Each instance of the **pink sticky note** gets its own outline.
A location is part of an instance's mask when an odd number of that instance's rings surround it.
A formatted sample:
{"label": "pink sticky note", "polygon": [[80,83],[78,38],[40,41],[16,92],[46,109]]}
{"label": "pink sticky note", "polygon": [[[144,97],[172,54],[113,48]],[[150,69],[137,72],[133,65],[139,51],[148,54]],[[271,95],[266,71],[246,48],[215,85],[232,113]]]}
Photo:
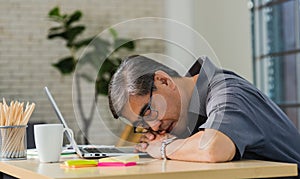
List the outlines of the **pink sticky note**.
{"label": "pink sticky note", "polygon": [[129,162],[125,163],[121,162],[99,162],[98,165],[99,167],[110,166],[132,166],[136,165],[136,162]]}

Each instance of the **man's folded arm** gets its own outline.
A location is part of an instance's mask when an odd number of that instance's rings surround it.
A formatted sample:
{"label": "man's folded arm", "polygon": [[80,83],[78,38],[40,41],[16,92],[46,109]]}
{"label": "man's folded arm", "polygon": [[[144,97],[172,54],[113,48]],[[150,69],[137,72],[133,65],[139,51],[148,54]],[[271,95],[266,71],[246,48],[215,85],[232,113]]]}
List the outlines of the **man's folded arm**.
{"label": "man's folded arm", "polygon": [[180,139],[176,140],[170,144],[166,148],[166,153],[168,158],[178,160],[188,161],[211,162],[223,162],[232,160],[235,155],[236,151],[235,145],[231,139],[227,136],[221,132],[213,129],[206,129],[199,132],[188,138],[184,139]]}

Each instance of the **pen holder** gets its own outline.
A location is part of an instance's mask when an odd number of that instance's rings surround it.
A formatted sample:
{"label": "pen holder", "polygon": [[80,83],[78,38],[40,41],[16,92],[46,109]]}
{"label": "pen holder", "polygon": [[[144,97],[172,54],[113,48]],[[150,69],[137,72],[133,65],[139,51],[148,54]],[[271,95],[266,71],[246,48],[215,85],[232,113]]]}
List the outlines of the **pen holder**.
{"label": "pen holder", "polygon": [[0,145],[0,160],[19,160],[26,159],[27,157],[27,148],[26,131],[27,125],[20,125],[16,126],[0,126],[0,138],[1,136]]}

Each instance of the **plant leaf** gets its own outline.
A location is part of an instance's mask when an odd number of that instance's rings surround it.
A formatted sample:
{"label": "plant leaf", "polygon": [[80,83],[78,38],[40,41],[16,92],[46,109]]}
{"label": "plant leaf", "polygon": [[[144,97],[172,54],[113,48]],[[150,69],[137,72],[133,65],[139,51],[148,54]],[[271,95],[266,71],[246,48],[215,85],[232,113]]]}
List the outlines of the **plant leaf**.
{"label": "plant leaf", "polygon": [[65,37],[64,32],[60,33],[57,33],[49,32],[48,37],[47,35],[48,39],[52,39],[58,37],[65,39]]}
{"label": "plant leaf", "polygon": [[62,74],[69,74],[73,72],[75,68],[76,64],[76,62],[74,58],[70,56],[71,57],[66,57],[62,59],[58,62],[54,64],[51,65],[53,66],[59,70]]}
{"label": "plant leaf", "polygon": [[[97,78],[96,89],[98,93],[98,94],[102,94],[107,95],[108,93],[108,88],[110,80],[113,75],[116,71],[121,61],[121,59],[120,58],[114,59],[110,58],[107,58],[102,65],[99,71]],[[117,65],[116,63],[117,61]]]}
{"label": "plant leaf", "polygon": [[108,90],[109,82],[106,82],[108,81],[102,79],[98,79],[95,85],[97,94],[109,95],[108,94]]}
{"label": "plant leaf", "polygon": [[75,38],[85,30],[85,27],[81,25],[80,25],[73,27],[68,29],[68,30],[63,33],[64,38],[68,41],[67,44],[69,46],[71,46],[73,41],[74,41]]}
{"label": "plant leaf", "polygon": [[123,48],[130,50],[133,50],[135,47],[134,41],[128,39],[120,38],[118,39],[116,39],[114,43],[114,47],[116,50],[116,51]]}
{"label": "plant leaf", "polygon": [[115,66],[114,62],[113,64],[112,61],[112,60],[108,58],[108,59],[105,60],[102,65],[100,69],[98,75],[99,73],[100,78],[103,78],[104,73],[109,72],[110,74],[112,73]]}
{"label": "plant leaf", "polygon": [[109,28],[109,31],[115,40],[118,36],[117,31],[115,29],[111,28]]}
{"label": "plant leaf", "polygon": [[79,10],[76,11],[71,15],[70,16],[66,23],[67,26],[71,25],[70,24],[74,22],[79,21],[82,15],[81,11],[77,11]]}
{"label": "plant leaf", "polygon": [[99,37],[95,37],[89,45],[85,47],[84,53],[80,56],[80,60],[77,62],[81,64],[79,66],[83,65],[84,64],[88,64],[96,70],[99,71],[99,66],[103,63],[110,52],[111,44],[107,41],[99,38]]}
{"label": "plant leaf", "polygon": [[59,26],[60,27],[53,27],[48,30],[51,31],[54,33],[56,31],[63,30],[63,27]]}
{"label": "plant leaf", "polygon": [[78,49],[84,46],[86,46],[90,44],[90,43],[94,38],[95,37],[90,37],[92,38],[89,38],[75,42],[72,44],[76,49]]}
{"label": "plant leaf", "polygon": [[66,14],[65,14],[61,16],[64,20],[65,19],[69,16]]}
{"label": "plant leaf", "polygon": [[62,38],[66,40],[67,40],[67,46],[72,46],[72,43],[75,38],[81,33],[84,31],[85,27],[83,26],[77,26],[70,28],[65,31],[61,32],[51,32],[48,34],[48,38],[50,39],[58,37]]}
{"label": "plant leaf", "polygon": [[55,7],[49,11],[48,15],[50,18],[53,17],[62,17],[60,15],[60,11],[58,6]]}

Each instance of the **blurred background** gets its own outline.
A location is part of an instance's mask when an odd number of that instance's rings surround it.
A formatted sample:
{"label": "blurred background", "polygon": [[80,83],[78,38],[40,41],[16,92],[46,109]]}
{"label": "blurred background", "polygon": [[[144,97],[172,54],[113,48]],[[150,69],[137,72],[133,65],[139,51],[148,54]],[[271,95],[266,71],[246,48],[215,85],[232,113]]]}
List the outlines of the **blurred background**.
{"label": "blurred background", "polygon": [[[74,61],[83,56],[85,47],[92,40],[87,40],[116,25],[138,18],[150,17],[167,18],[172,20],[192,33],[188,33],[161,20],[143,26],[135,21],[130,22],[127,28],[120,28],[116,27],[107,34],[100,37],[102,44],[106,44],[105,48],[109,51],[111,46],[115,47],[117,43],[124,42],[122,49],[110,56],[116,64],[122,56],[132,54],[148,54],[159,58],[161,62],[175,66],[181,66],[177,70],[182,73],[191,66],[196,57],[188,53],[179,50],[177,45],[161,40],[167,38],[184,43],[188,50],[195,51],[199,50],[201,55],[207,55],[214,54],[217,58],[213,60],[223,68],[233,70],[254,84],[271,98],[285,111],[296,126],[300,129],[300,80],[299,76],[300,62],[299,0],[230,0],[226,1],[208,0],[179,0],[175,1],[167,0],[156,1],[150,0],[128,0],[124,1],[114,0],[107,1],[101,0],[70,0],[60,1],[46,0],[42,1],[34,0],[14,0],[8,1],[0,0],[0,97],[9,100],[30,101],[38,104],[30,120],[31,123],[58,123],[58,120],[43,90],[44,86],[48,86],[69,125],[74,131],[78,143],[107,144],[115,144],[122,133],[124,126],[120,121],[113,120],[107,106],[107,96],[101,90],[105,88],[99,85],[95,99],[86,97],[84,91],[90,94],[94,92],[84,87],[80,98],[85,102],[97,99],[97,106],[94,112],[91,104],[85,105],[78,110],[78,92],[72,93],[74,74]],[[84,30],[75,28],[74,39],[61,31],[58,21],[67,23],[62,28],[84,26]],[[197,41],[192,34],[200,35],[210,45],[211,49],[200,48]],[[137,37],[142,37],[146,34],[155,35],[161,39],[133,39]],[[89,82],[83,82],[83,86],[87,87]],[[60,21],[56,17],[68,20]],[[108,66],[108,71],[115,66]],[[86,75],[85,81],[89,79]]]}

